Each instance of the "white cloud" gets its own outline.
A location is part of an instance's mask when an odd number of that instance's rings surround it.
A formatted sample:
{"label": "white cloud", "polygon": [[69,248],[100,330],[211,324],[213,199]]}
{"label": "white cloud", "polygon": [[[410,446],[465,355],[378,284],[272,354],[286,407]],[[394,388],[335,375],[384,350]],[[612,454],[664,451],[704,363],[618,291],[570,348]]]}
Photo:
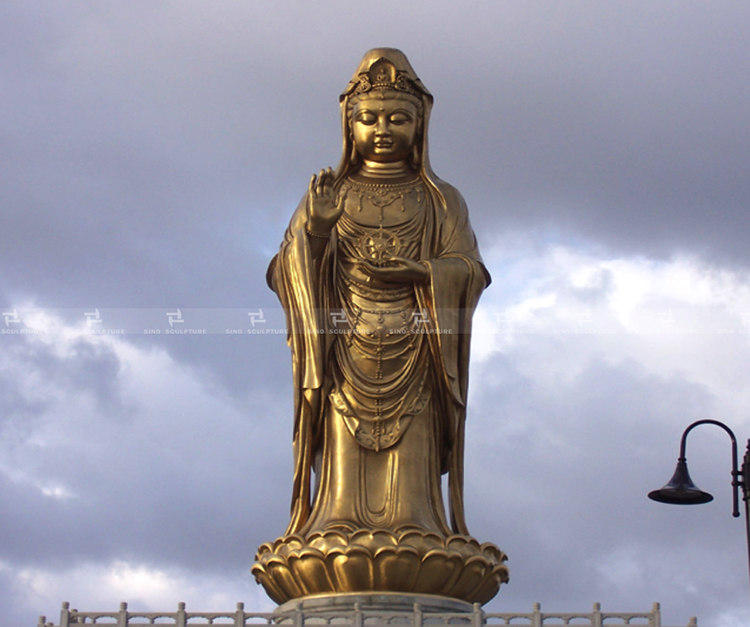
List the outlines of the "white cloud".
{"label": "white cloud", "polygon": [[[179,582],[159,573],[184,572],[188,563],[198,579],[211,579],[211,573],[221,569],[230,577],[244,572],[244,586],[252,581],[249,574],[254,548],[284,530],[285,497],[262,508],[248,508],[250,495],[262,503],[276,493],[285,494],[291,471],[288,437],[268,438],[268,431],[277,430],[279,407],[273,396],[258,392],[246,401],[228,396],[207,372],[178,362],[162,349],[132,343],[126,338],[85,334],[85,330],[46,313],[49,334],[18,337],[0,353],[0,390],[11,390],[12,418],[0,423],[0,490],[4,481],[15,506],[4,515],[7,533],[18,534],[18,542],[3,555],[28,552],[31,566],[21,569],[34,575],[29,581],[45,581],[44,572],[72,591],[79,583],[85,591],[84,576],[61,575],[38,564],[55,563],[65,554],[73,563],[86,562],[96,569],[114,560],[107,586],[125,598],[146,588],[175,590]],[[138,564],[143,559],[152,559],[158,568]]]}
{"label": "white cloud", "polygon": [[[495,353],[511,355],[522,373],[558,380],[573,377],[596,357],[612,365],[629,361],[639,364],[645,371],[662,377],[680,376],[708,387],[717,401],[716,414],[737,425],[747,424],[750,413],[750,388],[744,375],[750,367],[750,328],[747,324],[747,313],[750,309],[750,280],[745,274],[712,267],[695,256],[659,261],[642,258],[609,258],[579,249],[554,244],[537,257],[503,258],[501,246],[485,255],[491,270],[497,266],[523,288],[503,293],[502,279],[485,294],[477,314],[475,341],[473,347],[474,369],[479,372]],[[546,346],[550,354],[540,357],[540,346]]]}
{"label": "white cloud", "polygon": [[[129,610],[134,611],[176,611],[178,602],[186,602],[186,611],[234,611],[237,602],[245,601],[248,611],[272,611],[275,606],[254,583],[249,587],[250,582],[217,575],[208,576],[189,571],[161,568],[118,560],[109,564],[86,563],[62,569],[25,568],[15,572],[8,564],[0,564],[0,569],[11,576],[18,593],[39,608],[56,608],[64,600],[70,601],[70,607],[85,611],[115,611],[123,600],[127,599]],[[54,619],[50,612],[49,619]]]}

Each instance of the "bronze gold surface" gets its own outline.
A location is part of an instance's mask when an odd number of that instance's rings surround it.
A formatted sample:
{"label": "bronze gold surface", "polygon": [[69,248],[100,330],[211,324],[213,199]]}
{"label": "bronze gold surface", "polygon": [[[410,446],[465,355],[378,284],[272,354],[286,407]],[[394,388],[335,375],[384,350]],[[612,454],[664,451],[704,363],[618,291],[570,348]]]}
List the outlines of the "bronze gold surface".
{"label": "bronze gold surface", "polygon": [[[375,591],[432,594],[483,604],[509,579],[504,554],[492,544],[478,542],[467,532],[463,499],[463,455],[472,313],[490,278],[480,256],[461,193],[432,173],[427,150],[428,123],[433,100],[402,52],[387,47],[368,51],[340,99],[343,140],[341,164],[313,175],[268,272],[268,281],[286,310],[295,395],[294,422],[294,479],[290,523],[283,537],[259,547],[252,573],[277,603],[316,594]],[[441,484],[443,474],[448,474],[448,517]]]}

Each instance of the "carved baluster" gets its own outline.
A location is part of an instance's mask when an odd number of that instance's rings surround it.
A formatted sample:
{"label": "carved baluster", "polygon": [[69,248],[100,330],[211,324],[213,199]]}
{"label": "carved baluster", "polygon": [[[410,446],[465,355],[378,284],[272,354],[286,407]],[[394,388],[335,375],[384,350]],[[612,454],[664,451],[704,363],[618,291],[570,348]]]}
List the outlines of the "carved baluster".
{"label": "carved baluster", "polygon": [[423,621],[423,614],[419,603],[414,603],[413,610],[413,616],[414,614],[413,623],[413,627],[422,627]]}
{"label": "carved baluster", "polygon": [[472,627],[483,627],[485,620],[484,613],[481,608],[481,603],[473,603]]}
{"label": "carved baluster", "polygon": [[239,601],[236,605],[236,609],[234,623],[234,627],[245,627],[245,622],[244,603]]}
{"label": "carved baluster", "polygon": [[186,617],[185,609],[186,605],[184,602],[178,602],[178,610],[176,615],[176,619],[175,626],[178,627],[186,627],[187,622]]}
{"label": "carved baluster", "polygon": [[60,620],[60,627],[68,627],[69,623],[70,614],[69,607],[69,602],[63,602],[62,604]]}
{"label": "carved baluster", "polygon": [[120,608],[118,613],[117,624],[118,627],[127,627],[129,620],[127,609],[129,605],[125,602],[120,602]]}
{"label": "carved baluster", "polygon": [[602,627],[603,624],[601,610],[601,604],[597,602],[593,604],[592,623],[592,627]]}
{"label": "carved baluster", "polygon": [[533,612],[531,618],[531,627],[542,627],[542,617],[540,609],[541,607],[540,603],[533,603]]}
{"label": "carved baluster", "polygon": [[653,603],[652,610],[652,616],[650,620],[649,627],[661,627],[660,603],[656,602],[657,603]]}

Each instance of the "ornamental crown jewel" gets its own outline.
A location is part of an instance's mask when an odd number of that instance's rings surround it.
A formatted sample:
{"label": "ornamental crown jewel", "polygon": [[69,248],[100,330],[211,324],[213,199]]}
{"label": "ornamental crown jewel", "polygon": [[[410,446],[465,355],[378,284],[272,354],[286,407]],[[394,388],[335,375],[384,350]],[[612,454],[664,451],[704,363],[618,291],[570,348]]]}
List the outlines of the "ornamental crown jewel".
{"label": "ornamental crown jewel", "polygon": [[385,58],[380,58],[371,65],[368,71],[360,74],[358,83],[354,89],[355,93],[362,93],[376,90],[392,89],[398,91],[409,93],[416,96],[419,94],[412,81],[407,77],[406,73],[398,71],[393,63]]}

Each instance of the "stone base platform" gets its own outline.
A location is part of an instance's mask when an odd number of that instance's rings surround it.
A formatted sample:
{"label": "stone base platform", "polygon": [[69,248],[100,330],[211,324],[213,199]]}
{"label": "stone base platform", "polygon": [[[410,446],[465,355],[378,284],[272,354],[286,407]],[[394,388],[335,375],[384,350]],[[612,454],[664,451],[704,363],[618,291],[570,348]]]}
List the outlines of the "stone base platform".
{"label": "stone base platform", "polygon": [[382,592],[359,593],[323,594],[300,598],[282,604],[274,611],[275,623],[282,625],[290,625],[299,624],[299,616],[305,616],[305,624],[341,624],[394,625],[415,624],[415,614],[419,617],[421,623],[428,624],[437,620],[440,614],[440,624],[456,624],[470,624],[474,611],[479,611],[479,604],[472,604],[452,598],[425,594],[409,594]]}

